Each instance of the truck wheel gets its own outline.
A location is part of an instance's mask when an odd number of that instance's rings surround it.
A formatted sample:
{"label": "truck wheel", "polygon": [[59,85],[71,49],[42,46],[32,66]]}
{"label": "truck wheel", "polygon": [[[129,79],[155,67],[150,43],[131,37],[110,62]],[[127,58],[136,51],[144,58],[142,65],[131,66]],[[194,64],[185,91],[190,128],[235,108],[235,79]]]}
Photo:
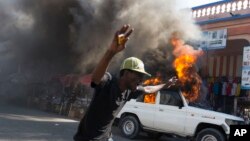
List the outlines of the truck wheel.
{"label": "truck wheel", "polygon": [[219,131],[215,129],[211,128],[206,128],[208,129],[204,129],[199,132],[196,138],[196,141],[225,141],[225,138],[223,134]]}
{"label": "truck wheel", "polygon": [[136,138],[140,131],[140,126],[138,120],[133,116],[126,116],[122,118],[120,123],[119,126],[120,129],[124,137],[125,136],[127,138],[133,139]]}

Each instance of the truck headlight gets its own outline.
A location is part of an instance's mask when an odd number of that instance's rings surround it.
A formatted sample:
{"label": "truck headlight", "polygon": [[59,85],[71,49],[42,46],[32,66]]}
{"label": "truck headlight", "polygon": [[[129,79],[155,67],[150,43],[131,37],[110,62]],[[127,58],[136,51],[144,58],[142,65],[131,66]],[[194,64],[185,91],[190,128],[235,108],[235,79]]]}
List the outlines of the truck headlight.
{"label": "truck headlight", "polygon": [[244,124],[244,121],[234,120],[230,119],[226,119],[225,122],[226,122],[228,126],[233,125],[240,125]]}

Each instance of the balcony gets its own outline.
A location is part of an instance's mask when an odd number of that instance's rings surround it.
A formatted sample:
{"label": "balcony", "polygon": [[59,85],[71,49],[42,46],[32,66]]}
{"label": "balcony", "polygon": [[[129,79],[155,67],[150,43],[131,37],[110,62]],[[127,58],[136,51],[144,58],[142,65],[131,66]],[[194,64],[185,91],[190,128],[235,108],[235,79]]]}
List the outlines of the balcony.
{"label": "balcony", "polygon": [[195,20],[199,23],[200,22],[215,20],[221,19],[225,19],[239,18],[250,17],[250,0],[229,0],[227,1],[222,1],[205,5],[197,7],[192,8],[192,15]]}

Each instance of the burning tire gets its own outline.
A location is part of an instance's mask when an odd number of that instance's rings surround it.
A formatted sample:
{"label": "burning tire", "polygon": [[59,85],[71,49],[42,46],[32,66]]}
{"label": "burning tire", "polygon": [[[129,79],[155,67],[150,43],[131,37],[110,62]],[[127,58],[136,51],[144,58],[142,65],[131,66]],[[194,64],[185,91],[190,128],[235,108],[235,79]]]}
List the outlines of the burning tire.
{"label": "burning tire", "polygon": [[120,129],[124,137],[125,136],[127,138],[133,139],[136,138],[140,131],[140,127],[139,122],[136,117],[132,116],[124,116],[121,120],[119,126]]}
{"label": "burning tire", "polygon": [[219,131],[215,129],[209,128],[205,129],[204,129],[199,132],[195,140],[196,141],[225,141],[225,136]]}

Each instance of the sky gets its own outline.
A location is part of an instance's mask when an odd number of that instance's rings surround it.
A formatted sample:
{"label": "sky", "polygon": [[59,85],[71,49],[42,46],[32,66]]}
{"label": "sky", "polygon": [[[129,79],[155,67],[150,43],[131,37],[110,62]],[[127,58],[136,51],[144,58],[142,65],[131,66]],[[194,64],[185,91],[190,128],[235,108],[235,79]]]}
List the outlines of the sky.
{"label": "sky", "polygon": [[223,1],[221,0],[179,0],[178,3],[179,5],[180,3],[181,8],[190,8],[206,4],[215,2],[219,1]]}

